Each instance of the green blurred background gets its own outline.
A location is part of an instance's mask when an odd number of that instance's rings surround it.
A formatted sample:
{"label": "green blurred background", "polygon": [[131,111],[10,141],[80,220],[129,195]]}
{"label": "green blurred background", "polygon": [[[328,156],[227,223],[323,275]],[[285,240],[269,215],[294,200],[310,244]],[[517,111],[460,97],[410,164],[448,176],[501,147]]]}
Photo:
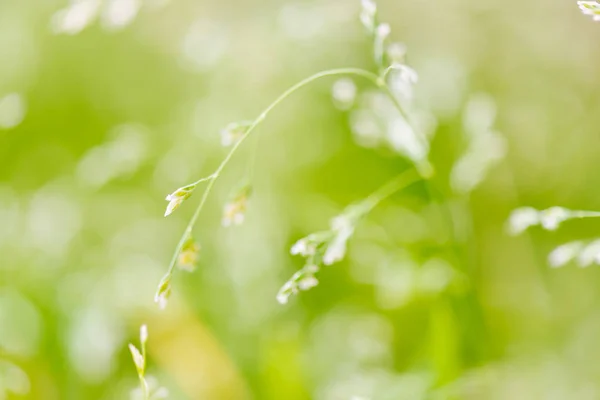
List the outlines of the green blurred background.
{"label": "green blurred background", "polygon": [[[159,312],[153,302],[154,291],[199,197],[194,195],[172,216],[163,219],[166,194],[213,171],[227,151],[220,144],[219,130],[229,122],[254,118],[280,93],[295,82],[321,69],[354,66],[372,69],[370,43],[358,19],[359,1],[145,0],[134,18],[114,0],[100,2],[97,17],[70,33],[57,32],[57,13],[70,5],[66,0],[0,0],[0,399],[128,399],[138,380],[126,344],[137,341],[139,325],[149,324],[149,373],[170,391],[172,399],[406,400],[434,399],[600,399],[600,272],[595,268],[549,270],[545,256],[554,246],[574,238],[594,238],[600,226],[594,220],[570,222],[554,234],[537,230],[515,238],[505,235],[505,222],[512,208],[525,205],[600,210],[598,163],[599,154],[600,25],[580,13],[574,1],[380,0],[381,19],[391,24],[392,38],[408,45],[409,62],[421,75],[414,100],[437,120],[431,155],[444,209],[451,211],[454,224],[450,229],[420,184],[387,200],[360,223],[344,261],[322,271],[319,286],[280,305],[274,299],[279,288],[302,263],[288,251],[297,238],[327,227],[330,219],[350,203],[363,198],[411,164],[387,149],[357,146],[348,113],[335,108],[330,95],[334,78],[321,80],[300,91],[277,108],[236,155],[217,184],[194,232],[203,247],[197,272],[176,274],[170,307]],[[488,93],[497,104],[496,128],[507,140],[507,155],[470,194],[457,194],[448,183],[451,168],[466,148],[463,125],[465,107],[474,93]],[[244,226],[226,229],[220,226],[222,204],[242,179],[254,152],[256,159],[252,180],[254,190]],[[360,91],[371,89],[368,82],[355,81]]]}

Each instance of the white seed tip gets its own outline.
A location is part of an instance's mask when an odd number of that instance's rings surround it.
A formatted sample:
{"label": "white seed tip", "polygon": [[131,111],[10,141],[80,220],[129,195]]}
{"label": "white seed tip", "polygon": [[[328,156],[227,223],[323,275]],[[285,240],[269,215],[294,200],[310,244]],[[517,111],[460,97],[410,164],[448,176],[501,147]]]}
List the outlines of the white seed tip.
{"label": "white seed tip", "polygon": [[146,326],[145,324],[140,327],[140,340],[142,344],[145,344],[147,341],[148,337],[148,333],[147,324]]}
{"label": "white seed tip", "polygon": [[287,294],[286,294],[281,293],[277,294],[276,298],[278,302],[279,303],[283,305],[287,304],[288,303],[289,295]]}

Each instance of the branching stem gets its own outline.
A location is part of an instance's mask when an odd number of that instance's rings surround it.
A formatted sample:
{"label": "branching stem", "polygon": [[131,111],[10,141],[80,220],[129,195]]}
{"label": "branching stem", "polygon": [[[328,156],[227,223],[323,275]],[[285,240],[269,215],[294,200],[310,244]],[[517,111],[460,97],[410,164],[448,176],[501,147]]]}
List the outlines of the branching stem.
{"label": "branching stem", "polygon": [[[197,207],[177,245],[167,271],[163,280],[170,278],[174,272],[178,257],[186,241],[191,234],[194,226],[201,212],[216,181],[235,153],[244,141],[265,119],[270,112],[293,93],[307,85],[321,78],[330,76],[349,75],[365,78],[384,91],[390,98],[402,116],[410,124],[410,120],[406,111],[397,100],[394,95],[386,84],[384,79],[375,73],[359,68],[340,68],[319,72],[299,82],[292,86],[284,92],[274,101],[253,121],[244,133],[233,145],[230,150],[214,172],[209,176],[196,181],[195,184],[203,182],[208,182]],[[423,165],[417,165],[418,170],[421,177],[427,179],[432,175],[433,171],[428,162],[425,169]],[[425,140],[421,135],[420,140]]]}

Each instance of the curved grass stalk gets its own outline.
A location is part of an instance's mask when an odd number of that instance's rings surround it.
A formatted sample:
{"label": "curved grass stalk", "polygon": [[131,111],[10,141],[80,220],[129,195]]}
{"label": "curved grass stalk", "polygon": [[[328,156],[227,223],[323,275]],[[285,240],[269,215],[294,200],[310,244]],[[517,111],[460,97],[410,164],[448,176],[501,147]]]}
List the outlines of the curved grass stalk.
{"label": "curved grass stalk", "polygon": [[[177,245],[166,273],[159,284],[155,298],[158,303],[162,294],[170,290],[170,280],[174,273],[177,262],[178,256],[186,242],[191,235],[194,226],[201,212],[216,181],[235,153],[248,136],[256,129],[272,110],[293,93],[307,85],[321,78],[330,76],[347,75],[361,77],[370,81],[376,86],[382,89],[388,95],[400,114],[408,123],[412,125],[407,112],[397,100],[392,92],[386,84],[384,79],[380,76],[370,71],[358,68],[340,68],[320,72],[302,80],[290,87],[277,98],[251,123],[243,134],[233,145],[223,160],[212,174],[195,182],[194,185],[203,182],[208,182],[205,188],[199,203],[187,225]],[[417,165],[420,176],[425,179],[430,178],[433,174],[433,170],[427,161],[428,169],[421,165]],[[425,140],[421,133],[421,139]]]}

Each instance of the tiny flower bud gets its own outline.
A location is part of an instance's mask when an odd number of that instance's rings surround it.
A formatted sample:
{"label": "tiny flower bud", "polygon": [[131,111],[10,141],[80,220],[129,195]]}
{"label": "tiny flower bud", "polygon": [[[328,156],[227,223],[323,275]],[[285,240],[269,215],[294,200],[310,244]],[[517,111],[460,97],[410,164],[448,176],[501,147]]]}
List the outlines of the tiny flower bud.
{"label": "tiny flower bud", "polygon": [[159,284],[154,300],[158,305],[160,309],[164,309],[166,306],[171,293],[171,287],[170,283],[171,277],[170,275],[166,275]]}
{"label": "tiny flower bud", "polygon": [[385,23],[381,23],[377,28],[376,35],[382,40],[386,39],[389,35],[391,33],[391,29],[389,24]]}
{"label": "tiny flower bud", "polygon": [[303,268],[306,273],[313,274],[319,271],[319,267],[316,265],[311,264],[307,265]]}
{"label": "tiny flower bud", "polygon": [[245,218],[245,214],[249,197],[251,193],[251,187],[248,184],[239,190],[235,196],[234,196],[225,204],[223,213],[222,224],[225,228],[232,225],[241,225]]}
{"label": "tiny flower bud", "polygon": [[200,247],[194,240],[191,236],[189,236],[183,246],[178,256],[178,260],[177,265],[180,269],[190,272],[194,272],[199,257]]}
{"label": "tiny flower bud", "polygon": [[551,207],[550,209],[544,210],[539,213],[540,223],[544,229],[551,230],[556,230],[559,226],[559,225],[570,217],[570,213],[567,209],[560,207]]}
{"label": "tiny flower bud", "polygon": [[145,324],[140,327],[140,340],[142,347],[144,347],[147,341],[148,337],[148,330],[146,325]]}
{"label": "tiny flower bud", "polygon": [[153,394],[152,399],[155,400],[167,399],[169,396],[169,392],[167,388],[163,387],[159,387]]}
{"label": "tiny flower bud", "polygon": [[399,63],[394,63],[389,67],[394,70],[399,72],[399,76],[401,80],[407,83],[412,84],[416,84],[418,81],[418,75],[416,71],[410,67],[406,65]]}
{"label": "tiny flower bud", "polygon": [[304,238],[297,241],[292,247],[290,251],[291,255],[300,255],[304,257],[308,257],[315,254],[316,250],[316,246],[308,238]]}
{"label": "tiny flower bud", "polygon": [[276,297],[277,301],[281,304],[287,304],[289,298],[292,294],[296,294],[298,291],[295,282],[294,282],[290,280],[285,283],[279,291]]}
{"label": "tiny flower bud", "polygon": [[399,63],[403,63],[407,52],[407,48],[405,44],[397,42],[394,42],[389,45],[386,52],[389,60],[392,64]]}
{"label": "tiny flower bud", "polygon": [[354,228],[353,219],[345,215],[341,215],[332,219],[331,223],[331,227],[335,235],[329,242],[322,261],[324,265],[329,265],[341,261],[344,257],[346,252],[347,242],[354,232]]}
{"label": "tiny flower bud", "polygon": [[372,33],[375,27],[375,19],[377,11],[377,7],[373,0],[362,0],[362,9],[360,15],[360,19],[362,23],[367,29],[368,31]]}
{"label": "tiny flower bud", "polygon": [[169,203],[165,212],[164,216],[168,216],[181,205],[181,203],[191,196],[192,193],[196,186],[196,184],[192,184],[178,189],[174,192],[166,196],[166,200],[170,202]]}
{"label": "tiny flower bud", "polygon": [[308,290],[318,285],[318,281],[314,276],[309,274],[310,275],[306,275],[298,281],[298,287],[302,290]]}
{"label": "tiny flower bud", "polygon": [[363,11],[370,15],[375,15],[377,8],[376,3],[372,0],[362,0],[361,3]]}
{"label": "tiny flower bud", "polygon": [[252,124],[252,121],[243,121],[241,122],[231,123],[221,130],[221,142],[222,146],[226,147],[230,146],[234,144],[241,139],[248,129]]}

